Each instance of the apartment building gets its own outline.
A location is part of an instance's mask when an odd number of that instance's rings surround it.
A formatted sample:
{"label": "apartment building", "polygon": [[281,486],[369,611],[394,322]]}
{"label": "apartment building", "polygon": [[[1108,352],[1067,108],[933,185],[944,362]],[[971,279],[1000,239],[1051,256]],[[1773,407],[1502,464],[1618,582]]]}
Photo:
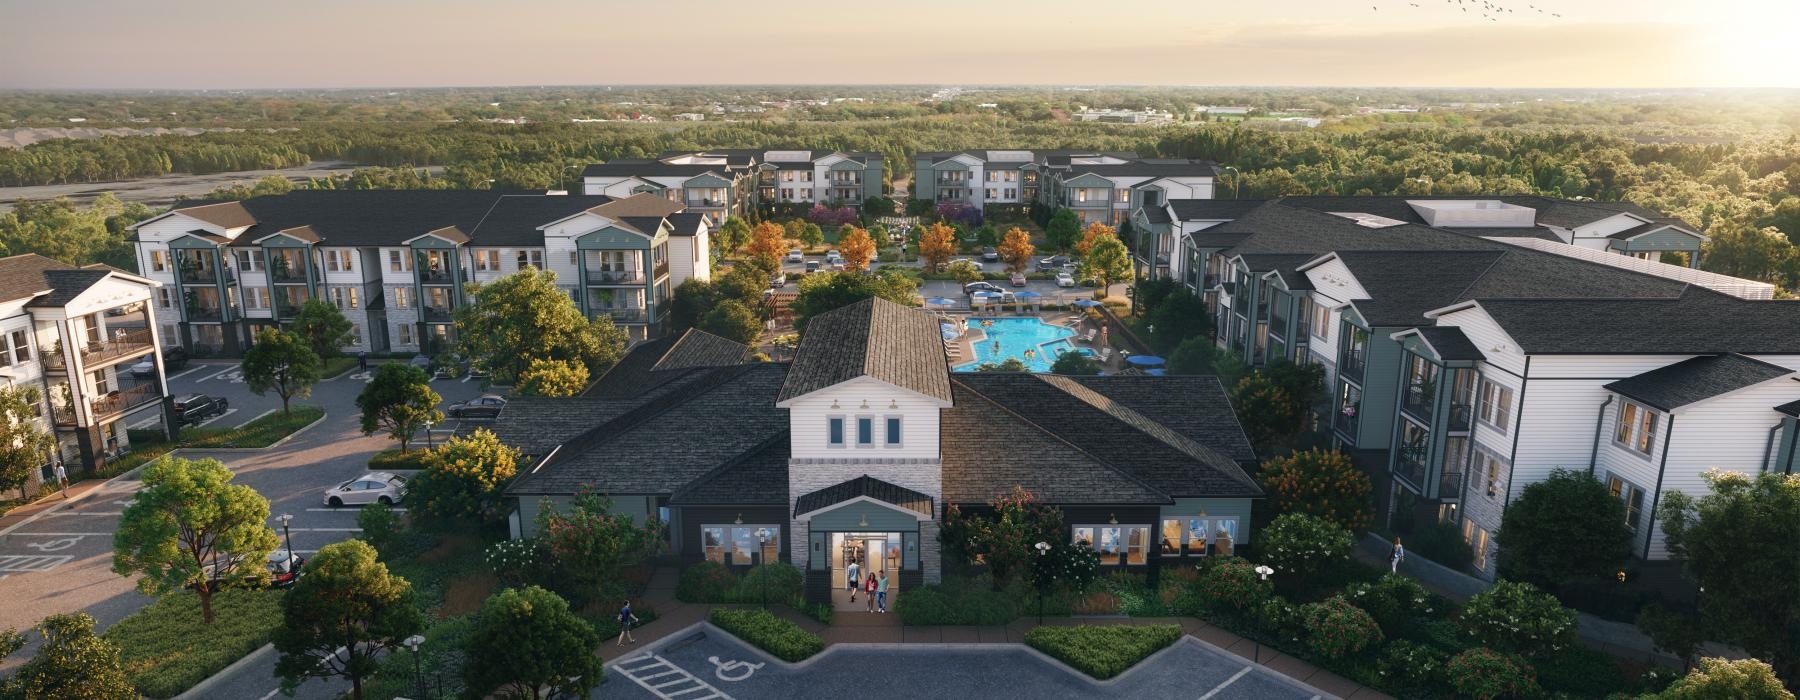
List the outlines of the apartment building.
{"label": "apartment building", "polygon": [[1672,249],[1695,261],[1701,236],[1690,226],[1631,205],[1527,198],[1296,197],[1258,202],[1203,200],[1165,204],[1152,239],[1157,250],[1171,250],[1165,273],[1212,301],[1220,346],[1256,365],[1281,357],[1325,366],[1330,403],[1320,409],[1319,428],[1377,478],[1381,518],[1398,521],[1455,523],[1475,552],[1473,568],[1494,575],[1494,535],[1509,501],[1555,468],[1586,470],[1608,485],[1624,504],[1638,558],[1655,562],[1668,556],[1654,510],[1672,490],[1700,495],[1706,470],[1795,473],[1800,435],[1800,303],[1776,300],[1773,286],[1658,261]]}
{"label": "apartment building", "polygon": [[865,152],[826,152],[802,150],[771,150],[763,152],[757,175],[757,201],[762,204],[846,206],[860,208],[866,199],[884,195],[885,159],[881,154]]}
{"label": "apartment building", "polygon": [[554,271],[560,285],[589,317],[609,316],[637,340],[661,334],[672,289],[690,278],[710,278],[709,218],[659,194],[637,193],[626,197],[461,191],[300,191],[233,202],[205,202],[183,205],[135,225],[132,237],[144,275],[164,286],[157,299],[162,333],[197,354],[240,354],[261,327],[286,325],[308,299],[326,299],[338,307],[352,323],[351,352],[436,352],[454,339],[453,312],[469,300],[470,287],[529,267]]}
{"label": "apartment building", "polygon": [[[63,463],[72,476],[93,471],[129,448],[128,426],[165,426],[171,401],[167,395],[154,297],[163,290],[158,282],[101,265],[74,267],[33,253],[0,258],[0,380],[10,386],[36,388],[39,400],[32,415],[9,417],[30,421],[55,436],[55,447],[25,484],[28,492],[53,479],[53,464]],[[149,372],[130,368],[147,359],[151,361]]]}
{"label": "apartment building", "polygon": [[1214,162],[1193,159],[1139,158],[1136,153],[1057,150],[981,150],[918,154],[915,158],[912,198],[936,202],[962,202],[975,206],[1018,204],[1068,208],[1076,213],[1084,225],[1097,222],[1120,227],[1136,209],[1180,199],[1212,199],[1218,168]]}
{"label": "apartment building", "polygon": [[882,196],[885,171],[884,157],[877,153],[797,150],[715,149],[703,151],[670,151],[651,159],[625,159],[587,166],[582,173],[582,194],[624,197],[640,193],[652,193],[685,204],[688,211],[702,213],[715,228],[728,216],[745,215],[757,206],[771,204],[819,204],[860,207],[867,198]]}

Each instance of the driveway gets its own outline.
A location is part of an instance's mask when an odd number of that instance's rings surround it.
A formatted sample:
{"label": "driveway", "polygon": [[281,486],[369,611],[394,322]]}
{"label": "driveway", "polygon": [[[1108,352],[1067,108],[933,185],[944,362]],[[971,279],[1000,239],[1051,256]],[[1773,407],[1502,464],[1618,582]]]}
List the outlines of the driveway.
{"label": "driveway", "polygon": [[785,664],[706,624],[608,665],[599,697],[638,700],[721,698],[787,700],[793,698],[1141,698],[1315,700],[1332,696],[1189,636],[1111,681],[1095,681],[1021,645],[881,644],[839,644],[798,665]]}

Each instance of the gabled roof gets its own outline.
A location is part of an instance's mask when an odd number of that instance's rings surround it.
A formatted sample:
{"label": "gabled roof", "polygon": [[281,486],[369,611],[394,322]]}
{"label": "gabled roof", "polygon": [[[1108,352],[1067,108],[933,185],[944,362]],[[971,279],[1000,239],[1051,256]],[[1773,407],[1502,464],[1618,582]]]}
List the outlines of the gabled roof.
{"label": "gabled roof", "polygon": [[711,164],[670,163],[662,160],[644,159],[621,159],[599,164],[590,164],[584,167],[582,177],[616,177],[620,176],[659,177],[691,177],[706,174],[713,174],[727,180],[735,179],[731,165]]}
{"label": "gabled roof", "polygon": [[810,318],[786,379],[776,400],[778,404],[855,378],[867,376],[948,404],[951,400],[948,363],[938,322],[929,314],[880,298],[870,298]]}
{"label": "gabled roof", "polygon": [[581,395],[598,398],[627,399],[638,397],[683,378],[698,370],[740,364],[749,353],[749,347],[697,329],[690,329],[680,334],[672,334],[639,343],[588,387]]}
{"label": "gabled roof", "polygon": [[1416,335],[1443,361],[1473,361],[1484,360],[1485,356],[1458,326],[1422,326],[1394,334],[1396,338],[1409,334]]}
{"label": "gabled roof", "polygon": [[1665,229],[1672,228],[1683,234],[1697,238],[1705,238],[1698,233],[1688,229],[1678,221],[1669,219],[1660,219],[1645,223],[1609,235],[1608,238],[1616,240],[1629,240],[1650,233]]}
{"label": "gabled roof", "polygon": [[1253,199],[1171,199],[1168,203],[1177,219],[1185,221],[1190,220],[1228,220],[1235,219],[1261,206],[1267,200]]}
{"label": "gabled roof", "polygon": [[667,219],[671,228],[670,234],[674,236],[692,237],[698,234],[702,225],[705,221],[705,215],[698,212],[684,212],[670,215]]}
{"label": "gabled roof", "polygon": [[179,205],[162,215],[134,224],[130,228],[134,229],[146,223],[163,218],[168,215],[176,213],[226,229],[234,229],[256,225],[258,221],[242,202],[234,201],[224,202],[198,202],[183,206]]}
{"label": "gabled roof", "polygon": [[65,305],[108,276],[122,275],[133,281],[148,284],[152,282],[104,265],[74,266],[34,253],[28,253],[0,258],[0,302],[30,299],[29,306],[39,308]]}
{"label": "gabled roof", "polygon": [[1793,375],[1794,371],[1781,366],[1733,353],[1695,357],[1606,384],[1604,388],[1662,411],[1669,411],[1762,383]]}
{"label": "gabled roof", "polygon": [[859,498],[873,499],[928,518],[934,517],[933,501],[931,496],[864,475],[802,495],[796,499],[793,515],[797,516],[818,511]]}
{"label": "gabled roof", "polygon": [[1791,417],[1800,418],[1800,400],[1794,401],[1774,407],[1776,411],[1783,414]]}
{"label": "gabled roof", "polygon": [[26,305],[37,308],[65,306],[98,283],[113,275],[111,271],[103,269],[53,269],[42,272],[42,278],[51,291],[32,300]]}
{"label": "gabled roof", "polygon": [[1776,300],[1744,300],[1691,285],[1675,298],[1481,299],[1476,303],[1530,354],[1717,354],[1735,352],[1747,354],[1793,354],[1800,345],[1800,302]]}
{"label": "gabled roof", "polygon": [[673,493],[669,499],[669,505],[778,505],[785,508],[788,500],[788,465],[790,453],[790,437],[786,430],[772,435],[763,444],[716,468]]}
{"label": "gabled roof", "polygon": [[728,366],[743,363],[750,350],[749,346],[696,328],[690,328],[679,335],[674,343],[661,356],[650,371],[659,371]]}

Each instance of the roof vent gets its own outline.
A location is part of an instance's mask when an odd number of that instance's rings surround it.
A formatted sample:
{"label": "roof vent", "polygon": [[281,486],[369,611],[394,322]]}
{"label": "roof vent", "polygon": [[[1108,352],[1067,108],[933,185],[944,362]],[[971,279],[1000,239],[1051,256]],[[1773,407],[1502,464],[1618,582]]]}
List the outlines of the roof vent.
{"label": "roof vent", "polygon": [[1406,222],[1398,220],[1367,213],[1355,212],[1328,212],[1333,215],[1352,220],[1360,226],[1367,228],[1378,229],[1402,225]]}

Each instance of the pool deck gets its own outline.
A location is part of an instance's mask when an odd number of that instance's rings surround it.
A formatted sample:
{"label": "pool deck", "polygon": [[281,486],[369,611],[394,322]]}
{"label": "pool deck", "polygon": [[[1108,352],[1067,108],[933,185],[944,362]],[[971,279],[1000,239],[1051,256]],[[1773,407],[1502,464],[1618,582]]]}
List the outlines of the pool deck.
{"label": "pool deck", "polygon": [[[1077,315],[1067,311],[1045,311],[1037,313],[1016,313],[1006,314],[945,312],[944,315],[961,319],[965,321],[987,319],[1016,318],[1036,318],[1047,324],[1069,328],[1077,333],[1067,339],[1073,346],[1090,348],[1099,351],[1097,345],[1082,340],[1078,322],[1070,323]],[[945,342],[946,351],[952,366],[974,361],[976,357],[973,344],[986,340],[986,332],[976,323],[957,338]]]}

